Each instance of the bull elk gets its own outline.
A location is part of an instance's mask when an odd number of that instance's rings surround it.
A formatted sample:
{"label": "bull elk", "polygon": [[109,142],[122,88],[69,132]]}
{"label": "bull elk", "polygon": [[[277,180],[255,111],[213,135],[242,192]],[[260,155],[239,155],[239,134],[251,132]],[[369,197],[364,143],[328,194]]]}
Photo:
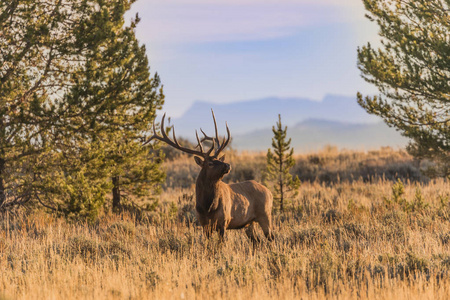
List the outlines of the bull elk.
{"label": "bull elk", "polygon": [[[226,229],[239,229],[247,227],[246,233],[249,237],[254,239],[254,222],[259,223],[267,239],[273,240],[271,215],[273,200],[271,192],[264,186],[252,180],[233,184],[227,184],[222,181],[223,177],[231,171],[231,165],[224,162],[225,155],[218,157],[228,144],[230,140],[230,130],[226,124],[227,136],[220,141],[218,134],[216,119],[212,110],[215,129],[215,138],[208,136],[200,129],[204,136],[201,141],[196,130],[196,137],[198,144],[194,149],[186,148],[180,145],[176,137],[174,128],[172,129],[173,139],[168,138],[164,125],[165,113],[161,121],[161,136],[157,133],[153,122],[153,134],[143,145],[153,140],[159,140],[183,152],[193,155],[196,163],[201,167],[196,183],[196,206],[197,218],[203,229],[205,235],[209,238],[215,229],[223,240]],[[213,144],[205,153],[203,144],[206,140]]]}

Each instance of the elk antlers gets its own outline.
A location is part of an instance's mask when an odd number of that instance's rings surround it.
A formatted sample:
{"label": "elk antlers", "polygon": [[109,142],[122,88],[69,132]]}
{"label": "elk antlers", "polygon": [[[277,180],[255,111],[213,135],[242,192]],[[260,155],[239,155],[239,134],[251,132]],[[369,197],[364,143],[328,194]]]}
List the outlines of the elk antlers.
{"label": "elk antlers", "polygon": [[[200,129],[204,136],[201,141],[196,130],[196,138],[198,143],[199,144],[195,147],[200,149],[200,151],[183,147],[178,142],[176,138],[174,126],[172,129],[173,141],[168,137],[166,133],[166,129],[164,125],[165,117],[166,115],[164,114],[161,121],[161,135],[157,134],[155,126],[155,121],[153,121],[153,134],[143,145],[147,144],[151,141],[155,139],[162,141],[171,146],[186,153],[196,155],[205,158],[209,157],[216,158],[220,153],[228,144],[231,138],[230,131],[226,122],[227,137],[220,142],[218,134],[217,124],[213,110],[211,108],[215,129],[215,138],[209,136],[201,129]],[[203,144],[202,144],[205,140],[211,141],[212,145],[210,149],[206,152],[204,152]],[[218,148],[214,151],[214,155],[211,155],[212,151],[217,147]]]}
{"label": "elk antlers", "polygon": [[228,127],[227,123],[226,122],[227,138],[224,137],[221,144],[218,135],[217,125],[214,113],[212,109],[211,108],[215,129],[215,138],[207,136],[205,132],[201,129],[200,129],[204,137],[201,141],[202,143],[206,140],[208,140],[212,141],[213,145],[217,145],[219,147],[215,151],[214,157],[217,157],[223,149],[227,146],[229,142],[231,137],[229,128]]}

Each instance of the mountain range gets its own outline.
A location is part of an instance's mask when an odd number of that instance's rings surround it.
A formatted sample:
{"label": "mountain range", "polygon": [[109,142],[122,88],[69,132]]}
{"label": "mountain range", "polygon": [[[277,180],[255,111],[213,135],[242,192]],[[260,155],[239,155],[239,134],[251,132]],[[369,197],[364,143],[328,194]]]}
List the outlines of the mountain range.
{"label": "mountain range", "polygon": [[[375,123],[367,123],[353,124],[335,121],[317,120],[310,119],[299,123],[288,128],[287,135],[291,140],[291,146],[298,152],[303,152],[316,151],[328,145],[338,146],[340,148],[364,150],[379,148],[385,146],[389,146],[394,148],[403,147],[407,145],[407,139],[401,136],[398,132],[381,122]],[[247,150],[256,151],[267,150],[271,145],[271,141],[273,134],[271,128],[266,128],[249,133],[240,135],[233,137],[232,147],[238,150]]]}
{"label": "mountain range", "polygon": [[343,148],[373,149],[383,146],[402,147],[406,145],[407,139],[403,137],[394,129],[387,126],[378,118],[369,114],[358,105],[354,97],[328,95],[321,102],[302,98],[281,98],[273,97],[255,100],[218,104],[201,101],[196,102],[179,118],[173,119],[171,123],[175,126],[177,136],[184,137],[194,141],[195,131],[201,128],[211,136],[215,132],[210,110],[214,110],[218,125],[219,134],[225,134],[225,120],[229,127],[233,138],[232,147],[238,150],[265,150],[270,147],[273,134],[271,129],[278,120],[278,114],[281,114],[282,124],[288,126],[288,137],[292,138],[292,145],[296,151],[303,151],[316,150],[326,145],[333,145]]}

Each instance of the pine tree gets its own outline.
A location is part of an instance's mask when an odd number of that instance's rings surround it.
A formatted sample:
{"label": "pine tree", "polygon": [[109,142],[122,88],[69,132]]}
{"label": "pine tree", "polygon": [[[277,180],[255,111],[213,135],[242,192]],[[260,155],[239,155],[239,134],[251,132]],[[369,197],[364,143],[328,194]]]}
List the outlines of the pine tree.
{"label": "pine tree", "polygon": [[139,21],[138,16],[128,27],[124,26],[124,15],[134,0],[77,0],[66,2],[55,0],[15,0],[0,2],[0,49],[0,62],[2,66],[0,75],[0,209],[22,204],[34,199],[47,207],[75,215],[95,216],[114,187],[112,177],[124,178],[114,182],[122,184],[118,191],[125,191],[138,196],[157,193],[164,174],[158,169],[162,159],[158,153],[141,147],[141,139],[149,129],[156,114],[156,110],[161,108],[164,98],[158,75],[151,77],[144,45],[140,45],[135,36],[134,29]]}
{"label": "pine tree", "polygon": [[51,0],[14,0],[0,2],[0,86],[0,210],[26,203],[32,199],[39,199],[37,186],[40,182],[39,170],[47,157],[52,156],[48,153],[54,145],[48,136],[52,134],[51,127],[58,123],[60,118],[54,111],[53,103],[62,97],[70,84],[71,73],[79,57],[68,35],[90,16],[95,7],[86,5],[86,1],[73,1],[67,2]]}
{"label": "pine tree", "polygon": [[450,43],[449,39],[450,31],[449,13],[450,9],[450,3],[446,0],[420,0],[416,1],[384,0],[364,0],[365,9],[370,13],[366,16],[372,21],[377,23],[380,29],[379,33],[382,38],[382,45],[380,49],[375,49],[369,44],[358,49],[358,65],[364,79],[377,87],[381,95],[363,98],[361,94],[357,95],[359,104],[370,113],[382,117],[388,125],[397,128],[404,136],[412,138],[407,150],[414,156],[434,160],[437,164],[431,175],[450,176]]}
{"label": "pine tree", "polygon": [[164,156],[161,151],[156,150],[150,150],[142,145],[139,141],[123,141],[116,143],[109,143],[110,150],[108,159],[112,162],[111,176],[112,186],[112,205],[113,211],[119,212],[128,204],[147,210],[153,206],[156,200],[154,196],[159,194],[161,190],[161,184],[165,178],[165,173],[161,170],[161,166]]}
{"label": "pine tree", "polygon": [[293,177],[288,171],[295,165],[295,161],[293,157],[293,148],[290,148],[291,139],[286,140],[287,134],[287,126],[283,128],[280,115],[278,115],[279,119],[275,126],[272,129],[274,136],[272,139],[273,154],[270,148],[267,153],[267,168],[264,177],[264,181],[271,189],[274,195],[274,200],[278,203],[280,211],[284,210],[286,202],[289,196],[291,197],[297,195],[300,182],[298,176]]}
{"label": "pine tree", "polygon": [[[84,63],[73,76],[74,84],[58,108],[65,122],[65,133],[74,131],[70,138],[73,141],[77,139],[100,144],[103,154],[91,159],[102,161],[102,169],[111,181],[112,203],[115,212],[121,208],[124,193],[137,197],[151,196],[160,192],[159,184],[164,180],[164,174],[159,168],[162,161],[161,155],[141,146],[143,136],[149,130],[156,115],[156,110],[161,108],[164,98],[158,75],[151,77],[145,47],[140,45],[135,36],[134,29],[139,21],[138,15],[129,26],[124,27],[124,14],[130,7],[132,1],[123,0],[121,1],[102,1],[97,12],[85,22],[84,27],[91,30],[84,30],[84,39],[89,40],[89,47],[83,49]],[[66,149],[67,139],[62,139],[61,149]],[[92,177],[98,179],[98,172],[93,172]],[[104,202],[106,197],[99,197],[98,201]],[[71,147],[76,147],[77,142]],[[76,156],[72,159],[80,159]]]}

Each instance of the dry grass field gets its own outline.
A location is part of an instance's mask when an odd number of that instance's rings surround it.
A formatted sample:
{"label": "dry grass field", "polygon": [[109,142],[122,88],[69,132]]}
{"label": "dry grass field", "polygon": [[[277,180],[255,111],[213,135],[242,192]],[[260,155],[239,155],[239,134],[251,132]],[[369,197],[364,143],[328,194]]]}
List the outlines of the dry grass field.
{"label": "dry grass field", "polygon": [[[242,230],[227,231],[225,243],[219,243],[217,235],[207,241],[195,221],[193,184],[197,170],[191,158],[181,157],[165,164],[168,178],[156,210],[138,220],[129,214],[116,215],[106,212],[94,223],[65,219],[38,211],[22,212],[2,216],[0,223],[0,299],[363,299],[448,299],[450,292],[450,183],[442,179],[428,180],[418,172],[416,163],[402,151],[387,149],[372,152],[340,151],[330,147],[321,152],[296,156],[297,164],[293,171],[303,180],[298,196],[290,201],[288,212],[274,212],[276,241],[252,244]],[[234,181],[253,178],[260,181],[265,159],[263,154],[229,154],[233,170],[228,179]]]}

